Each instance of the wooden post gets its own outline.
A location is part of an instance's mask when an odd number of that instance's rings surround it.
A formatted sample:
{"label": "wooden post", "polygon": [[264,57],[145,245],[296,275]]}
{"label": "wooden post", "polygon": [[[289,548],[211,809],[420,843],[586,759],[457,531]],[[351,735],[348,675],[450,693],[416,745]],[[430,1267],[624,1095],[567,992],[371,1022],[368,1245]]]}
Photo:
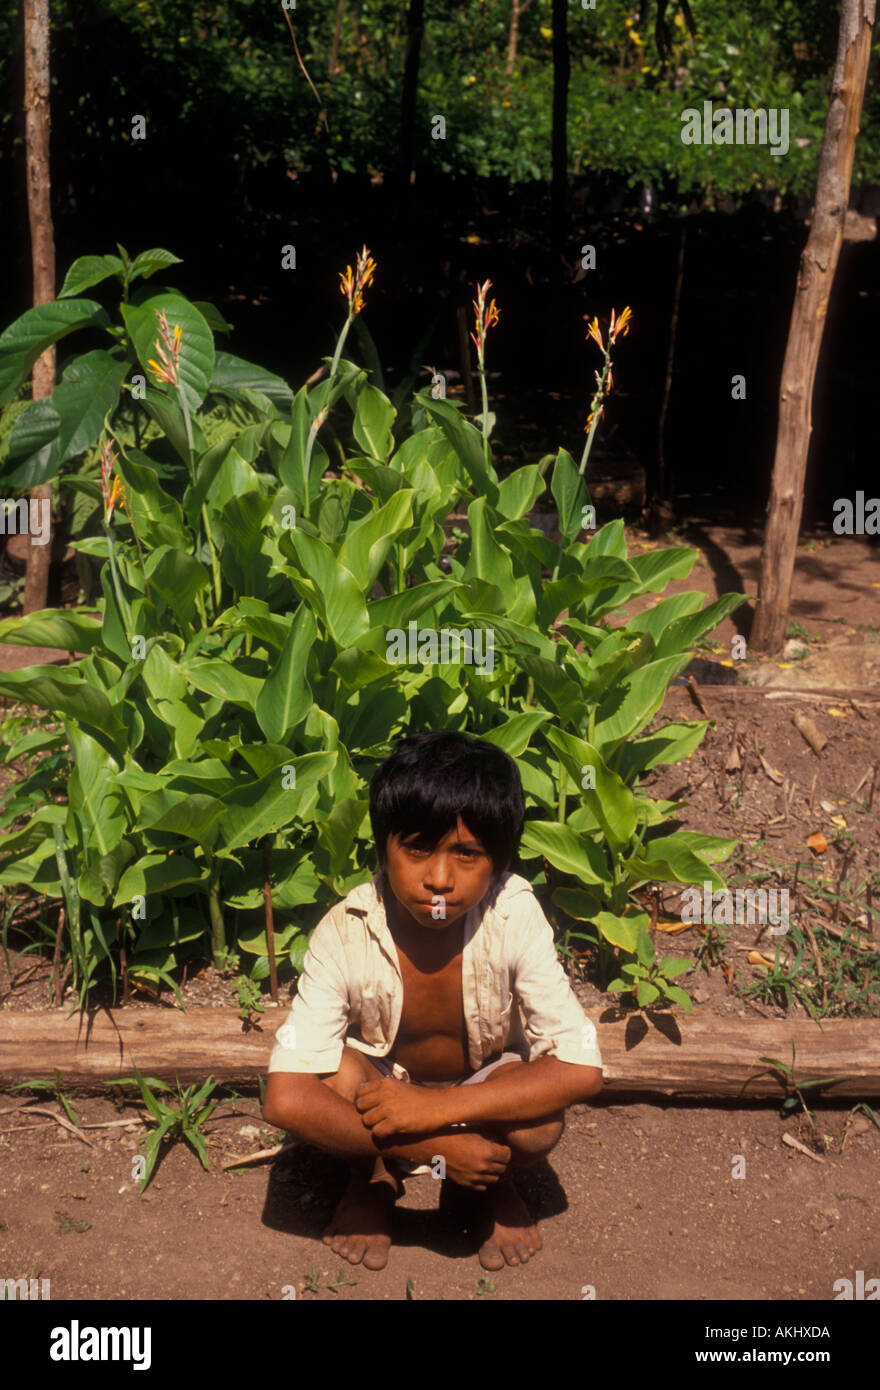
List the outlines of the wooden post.
{"label": "wooden post", "polygon": [[568,192],[567,108],[570,62],[567,22],[568,18],[568,0],[552,0],[552,44],[553,78],[551,155],[551,224],[555,245],[562,248],[567,232]]}
{"label": "wooden post", "polygon": [[778,652],[784,641],[790,605],[791,588],[803,503],[804,484],[812,425],[811,412],[814,382],[832,285],[843,238],[856,140],[870,56],[876,0],[842,0],[838,47],[830,102],[819,166],[812,226],[801,260],[781,383],[777,442],[761,564],[757,611],[749,643],[754,650],[769,653]]}
{"label": "wooden post", "polygon": [[[49,49],[49,0],[24,0],[26,177],[33,274],[33,302],[35,306],[54,300],[55,295],[55,252],[50,193],[50,72]],[[47,543],[36,545],[29,539],[23,609],[25,614],[47,607],[50,558],[52,549],[51,536]],[[55,387],[56,359],[54,344],[37,359],[32,370],[33,400],[41,400],[51,395]],[[31,489],[30,497],[41,515],[43,499],[48,499],[51,508],[52,483],[45,483]]]}

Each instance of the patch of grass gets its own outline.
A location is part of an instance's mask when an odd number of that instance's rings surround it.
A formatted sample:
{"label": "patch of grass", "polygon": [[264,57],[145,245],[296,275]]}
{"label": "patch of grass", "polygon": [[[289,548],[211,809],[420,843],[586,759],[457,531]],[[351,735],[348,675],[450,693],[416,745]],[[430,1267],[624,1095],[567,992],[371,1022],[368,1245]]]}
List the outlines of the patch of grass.
{"label": "patch of grass", "polygon": [[194,1084],[184,1089],[178,1083],[176,1095],[177,1105],[170,1105],[150,1088],[173,1095],[172,1088],[160,1080],[143,1077],[135,1067],[135,1078],[121,1078],[108,1081],[109,1085],[138,1085],[145,1106],[156,1122],[155,1126],[147,1131],[144,1146],[145,1172],[140,1188],[142,1194],[150,1182],[164,1139],[171,1143],[183,1138],[196,1153],[206,1171],[210,1170],[206,1144],[201,1128],[220,1102],[218,1098],[206,1104],[207,1098],[217,1088],[211,1077],[198,1090]]}

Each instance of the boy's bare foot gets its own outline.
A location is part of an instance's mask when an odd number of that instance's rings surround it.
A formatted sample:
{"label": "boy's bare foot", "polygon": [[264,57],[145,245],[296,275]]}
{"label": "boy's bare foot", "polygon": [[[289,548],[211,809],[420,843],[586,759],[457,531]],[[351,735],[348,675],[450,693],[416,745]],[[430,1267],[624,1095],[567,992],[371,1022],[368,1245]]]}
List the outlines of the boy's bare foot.
{"label": "boy's bare foot", "polygon": [[489,1271],[503,1268],[505,1263],[513,1266],[525,1263],[543,1247],[543,1241],[514,1185],[511,1176],[506,1176],[485,1194],[483,1219],[477,1229],[480,1238],[488,1226],[490,1232],[478,1251],[480,1264]]}
{"label": "boy's bare foot", "polygon": [[364,1267],[376,1270],[386,1267],[391,1241],[391,1217],[394,1204],[401,1187],[396,1181],[368,1181],[366,1175],[353,1170],[347,1187],[323,1236],[323,1240],[333,1251],[353,1264],[363,1263]]}

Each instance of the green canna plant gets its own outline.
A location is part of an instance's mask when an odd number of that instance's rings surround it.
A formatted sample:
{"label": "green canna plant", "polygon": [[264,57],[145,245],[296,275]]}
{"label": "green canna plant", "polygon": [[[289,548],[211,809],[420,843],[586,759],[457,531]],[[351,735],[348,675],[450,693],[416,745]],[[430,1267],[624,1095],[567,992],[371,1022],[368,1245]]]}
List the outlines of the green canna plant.
{"label": "green canna plant", "polygon": [[[620,519],[582,539],[590,502],[585,477],[565,450],[499,479],[488,445],[491,418],[485,405],[479,431],[454,403],[420,390],[406,406],[405,429],[391,400],[340,352],[376,266],[365,248],[341,283],[349,312],[324,382],[292,392],[280,379],[214,349],[215,312],[170,290],[132,289],[158,255],[87,258],[73,265],[57,302],[28,312],[0,336],[0,383],[11,401],[40,350],[86,320],[112,332],[113,391],[89,395],[88,428],[77,436],[69,396],[54,394],[51,416],[27,406],[15,421],[6,481],[24,489],[62,469],[60,483],[77,498],[75,550],[98,570],[96,604],[0,621],[0,641],[61,648],[80,656],[66,667],[32,667],[0,676],[0,694],[47,713],[53,732],[37,734],[50,765],[36,801],[32,772],[0,813],[0,886],[64,904],[69,956],[81,1008],[100,977],[153,986],[208,942],[218,968],[240,951],[254,959],[250,979],[263,980],[279,961],[300,969],[311,929],[334,901],[374,871],[368,812],[368,779],[396,740],[411,729],[456,728],[490,739],[518,759],[529,807],[521,869],[552,894],[553,907],[599,948],[603,970],[646,961],[647,919],[635,895],[647,883],[723,883],[715,866],[736,847],[733,840],[662,829],[678,809],[638,790],[649,769],[689,757],[705,734],[706,722],[675,722],[645,733],[698,640],[746,599],[733,593],[707,605],[700,590],[676,594],[618,627],[627,602],[689,574],[697,552],[680,546],[629,557]],[[79,295],[103,272],[122,281],[121,327]],[[560,545],[529,524],[529,513],[548,486],[559,515]],[[466,507],[469,533],[449,560],[443,522],[456,507]],[[460,637],[484,644],[479,662],[453,659]],[[84,380],[94,365],[73,359],[62,379]],[[275,926],[263,920],[267,862]],[[333,477],[322,434],[335,440]]]}

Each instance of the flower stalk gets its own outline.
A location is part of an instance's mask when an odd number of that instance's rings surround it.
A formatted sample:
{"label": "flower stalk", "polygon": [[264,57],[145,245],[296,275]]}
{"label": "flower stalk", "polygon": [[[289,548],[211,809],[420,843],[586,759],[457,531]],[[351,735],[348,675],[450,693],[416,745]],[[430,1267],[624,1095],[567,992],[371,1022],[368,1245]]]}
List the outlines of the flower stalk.
{"label": "flower stalk", "polygon": [[[338,337],[326,385],[326,393],[329,398],[337,374],[343,348],[353,321],[364,307],[363,291],[372,283],[376,264],[365,244],[357,257],[354,269],[348,264],[345,273],[339,272],[341,291],[348,301],[348,314]],[[307,439],[304,468],[305,478],[309,478],[311,458],[317,436],[329,413],[329,406],[321,406],[311,425]],[[304,502],[304,517],[309,518],[308,480]]]}
{"label": "flower stalk", "polygon": [[587,337],[593,339],[604,356],[602,370],[595,372],[596,387],[591,402],[590,411],[585,428],[588,434],[578,472],[583,477],[592,447],[597,426],[605,411],[605,396],[613,389],[612,349],[618,336],[627,336],[632,316],[631,310],[627,305],[618,317],[612,308],[608,332],[607,347],[603,339],[598,319],[594,316],[588,327]]}
{"label": "flower stalk", "polygon": [[[159,335],[154,344],[158,360],[150,359],[148,364],[157,381],[171,385],[176,391],[184,423],[187,441],[188,465],[193,484],[195,484],[194,445],[191,417],[180,373],[180,359],[183,337],[180,325],[175,325],[172,333],[165,311],[156,310],[159,327]],[[219,564],[212,538],[206,506],[203,501],[201,508],[201,514],[211,559],[215,603],[218,613],[221,607],[222,591]],[[202,595],[198,593],[197,601],[203,624],[207,627],[207,622]]]}
{"label": "flower stalk", "polygon": [[488,397],[485,367],[485,346],[488,329],[499,322],[499,315],[494,298],[487,303],[487,295],[492,286],[491,280],[487,280],[481,285],[477,286],[477,299],[472,302],[475,313],[475,324],[476,332],[470,335],[477,351],[483,411],[482,416],[483,449],[484,461],[488,469],[490,460],[489,443],[489,420]]}

